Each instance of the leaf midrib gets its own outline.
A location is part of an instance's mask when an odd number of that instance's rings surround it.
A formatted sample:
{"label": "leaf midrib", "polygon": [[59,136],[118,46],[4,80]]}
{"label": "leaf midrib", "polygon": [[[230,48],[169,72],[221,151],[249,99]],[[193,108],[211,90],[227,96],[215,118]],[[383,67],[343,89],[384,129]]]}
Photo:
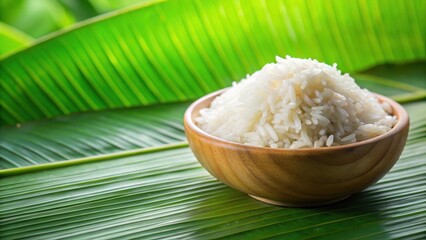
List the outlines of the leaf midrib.
{"label": "leaf midrib", "polygon": [[100,161],[112,159],[116,158],[133,156],[143,154],[173,149],[187,147],[189,143],[186,141],[179,142],[151,147],[133,149],[131,150],[127,150],[111,153],[92,156],[55,162],[47,163],[36,165],[0,170],[0,177],[4,177],[9,176],[22,174],[32,172],[45,170],[69,166],[73,166],[87,163]]}

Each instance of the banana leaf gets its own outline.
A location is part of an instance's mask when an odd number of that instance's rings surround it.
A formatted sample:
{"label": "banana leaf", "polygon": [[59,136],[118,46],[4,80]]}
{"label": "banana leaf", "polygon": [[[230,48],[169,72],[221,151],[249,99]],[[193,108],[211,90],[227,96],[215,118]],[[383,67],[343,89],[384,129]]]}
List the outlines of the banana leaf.
{"label": "banana leaf", "polygon": [[0,22],[0,43],[1,41],[0,50],[0,56],[16,50],[26,46],[32,41],[32,39],[24,33],[4,23]]}
{"label": "banana leaf", "polygon": [[61,4],[62,0],[58,1],[42,0],[33,1],[29,0],[2,0],[0,3],[1,14],[0,15],[0,21],[12,26],[29,35],[32,37],[37,38],[53,31],[61,29],[63,27],[71,25],[76,21],[67,8]]}
{"label": "banana leaf", "polygon": [[[391,239],[395,238],[420,239],[426,237],[426,185],[424,160],[426,152],[426,74],[425,70],[426,50],[426,1],[236,1],[214,0],[208,1],[174,0],[148,2],[90,20],[37,41],[29,47],[1,59],[0,131],[0,239],[140,239],[191,238],[206,239],[217,238],[250,239],[268,238],[285,239],[315,238],[324,239]],[[398,163],[380,182],[340,203],[324,207],[303,209],[285,208],[263,204],[218,182],[201,168],[187,146],[182,126],[182,114],[191,101],[209,92],[225,87],[274,60],[275,55],[287,55],[298,57],[311,57],[331,64],[336,62],[343,71],[350,72],[361,86],[394,98],[404,104],[410,115],[411,125],[408,142]]]}

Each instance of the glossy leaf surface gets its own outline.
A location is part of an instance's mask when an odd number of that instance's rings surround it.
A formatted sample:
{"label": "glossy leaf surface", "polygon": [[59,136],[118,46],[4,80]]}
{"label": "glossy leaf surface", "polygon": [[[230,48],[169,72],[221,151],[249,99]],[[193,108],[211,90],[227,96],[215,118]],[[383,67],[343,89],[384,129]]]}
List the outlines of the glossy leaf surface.
{"label": "glossy leaf surface", "polygon": [[[33,239],[76,238],[82,239],[139,238],[193,238],[204,239],[222,237],[253,239],[269,237],[280,238],[299,238],[318,237],[326,239],[339,237],[344,238],[353,238],[364,237],[376,239],[402,238],[419,239],[425,236],[424,228],[426,213],[426,183],[424,177],[426,167],[423,163],[426,150],[424,143],[426,136],[426,116],[412,117],[412,126],[408,143],[400,160],[390,173],[379,182],[365,191],[337,204],[319,208],[298,209],[275,207],[258,202],[243,194],[226,186],[212,178],[197,162],[186,144],[178,144],[160,149],[123,153],[109,160],[93,159],[84,163],[44,170],[40,169],[36,172],[1,178],[1,190],[0,205],[2,212],[2,220],[0,228],[0,236],[4,239],[29,238]],[[426,107],[426,102],[420,102],[406,106],[411,115]]]}
{"label": "glossy leaf surface", "polygon": [[[425,239],[426,215],[425,147],[426,141],[426,74],[424,68],[426,56],[426,1],[279,1],[171,0],[167,1],[152,1],[91,20],[37,42],[30,47],[0,60],[1,81],[0,108],[1,113],[0,156],[0,223],[0,239],[121,239],[128,238],[163,239],[167,238],[298,239],[314,238],[325,239]],[[320,208],[281,208],[260,203],[218,182],[200,166],[187,146],[181,124],[183,112],[192,100],[214,90],[225,87],[274,60],[275,55],[287,55],[298,57],[311,57],[331,64],[336,62],[343,71],[350,72],[361,86],[396,99],[409,111],[411,124],[408,143],[398,163],[380,182],[340,203]]]}
{"label": "glossy leaf surface", "polygon": [[[1,60],[2,82],[3,93],[0,97],[2,110],[0,121],[5,125],[78,112],[147,105],[158,103],[192,100],[214,90],[224,87],[274,60],[276,55],[290,55],[296,57],[311,57],[331,64],[336,62],[343,71],[354,72],[380,63],[392,61],[411,61],[426,58],[425,39],[426,17],[422,10],[426,9],[426,1],[396,1],[392,4],[385,1],[327,1],[267,1],[251,0],[242,2],[214,0],[202,2],[192,0],[162,2],[152,1],[93,20],[45,40],[25,50]],[[399,14],[400,9],[404,9],[411,14]]]}

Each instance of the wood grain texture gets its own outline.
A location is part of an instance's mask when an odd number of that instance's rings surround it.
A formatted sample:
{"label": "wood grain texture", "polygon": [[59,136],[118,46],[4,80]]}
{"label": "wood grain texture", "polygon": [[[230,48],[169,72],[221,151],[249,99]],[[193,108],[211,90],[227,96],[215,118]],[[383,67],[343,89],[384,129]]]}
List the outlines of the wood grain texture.
{"label": "wood grain texture", "polygon": [[392,130],[380,136],[360,142],[341,146],[290,150],[248,146],[223,140],[206,133],[195,125],[195,120],[200,109],[208,106],[214,98],[222,93],[225,89],[206,96],[193,103],[186,111],[184,119],[185,131],[191,148],[198,161],[215,177],[226,184],[259,200],[273,204],[288,206],[314,206],[323,205],[343,199],[372,185],[387,173],[397,161],[405,145],[408,133],[409,125],[408,115],[404,108],[389,98],[378,95],[379,100],[388,102],[392,107],[394,115],[398,118],[398,122]]}

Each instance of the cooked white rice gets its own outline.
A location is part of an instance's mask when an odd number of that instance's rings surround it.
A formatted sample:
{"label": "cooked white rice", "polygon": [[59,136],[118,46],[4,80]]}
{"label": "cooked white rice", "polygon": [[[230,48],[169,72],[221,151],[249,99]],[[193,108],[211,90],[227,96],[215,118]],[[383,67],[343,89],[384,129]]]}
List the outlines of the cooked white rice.
{"label": "cooked white rice", "polygon": [[284,59],[277,56],[277,63],[267,64],[259,71],[237,83],[233,83],[232,87],[212,102],[209,108],[205,108],[200,111],[200,116],[196,120],[200,128],[209,133],[222,139],[255,146],[296,149],[300,148],[333,146],[346,144],[364,140],[380,135],[390,130],[396,124],[396,118],[389,115],[391,108],[387,103],[380,103],[368,90],[360,88],[348,74],[342,75],[335,65],[331,66],[321,63],[316,60],[292,58],[288,56]]}

